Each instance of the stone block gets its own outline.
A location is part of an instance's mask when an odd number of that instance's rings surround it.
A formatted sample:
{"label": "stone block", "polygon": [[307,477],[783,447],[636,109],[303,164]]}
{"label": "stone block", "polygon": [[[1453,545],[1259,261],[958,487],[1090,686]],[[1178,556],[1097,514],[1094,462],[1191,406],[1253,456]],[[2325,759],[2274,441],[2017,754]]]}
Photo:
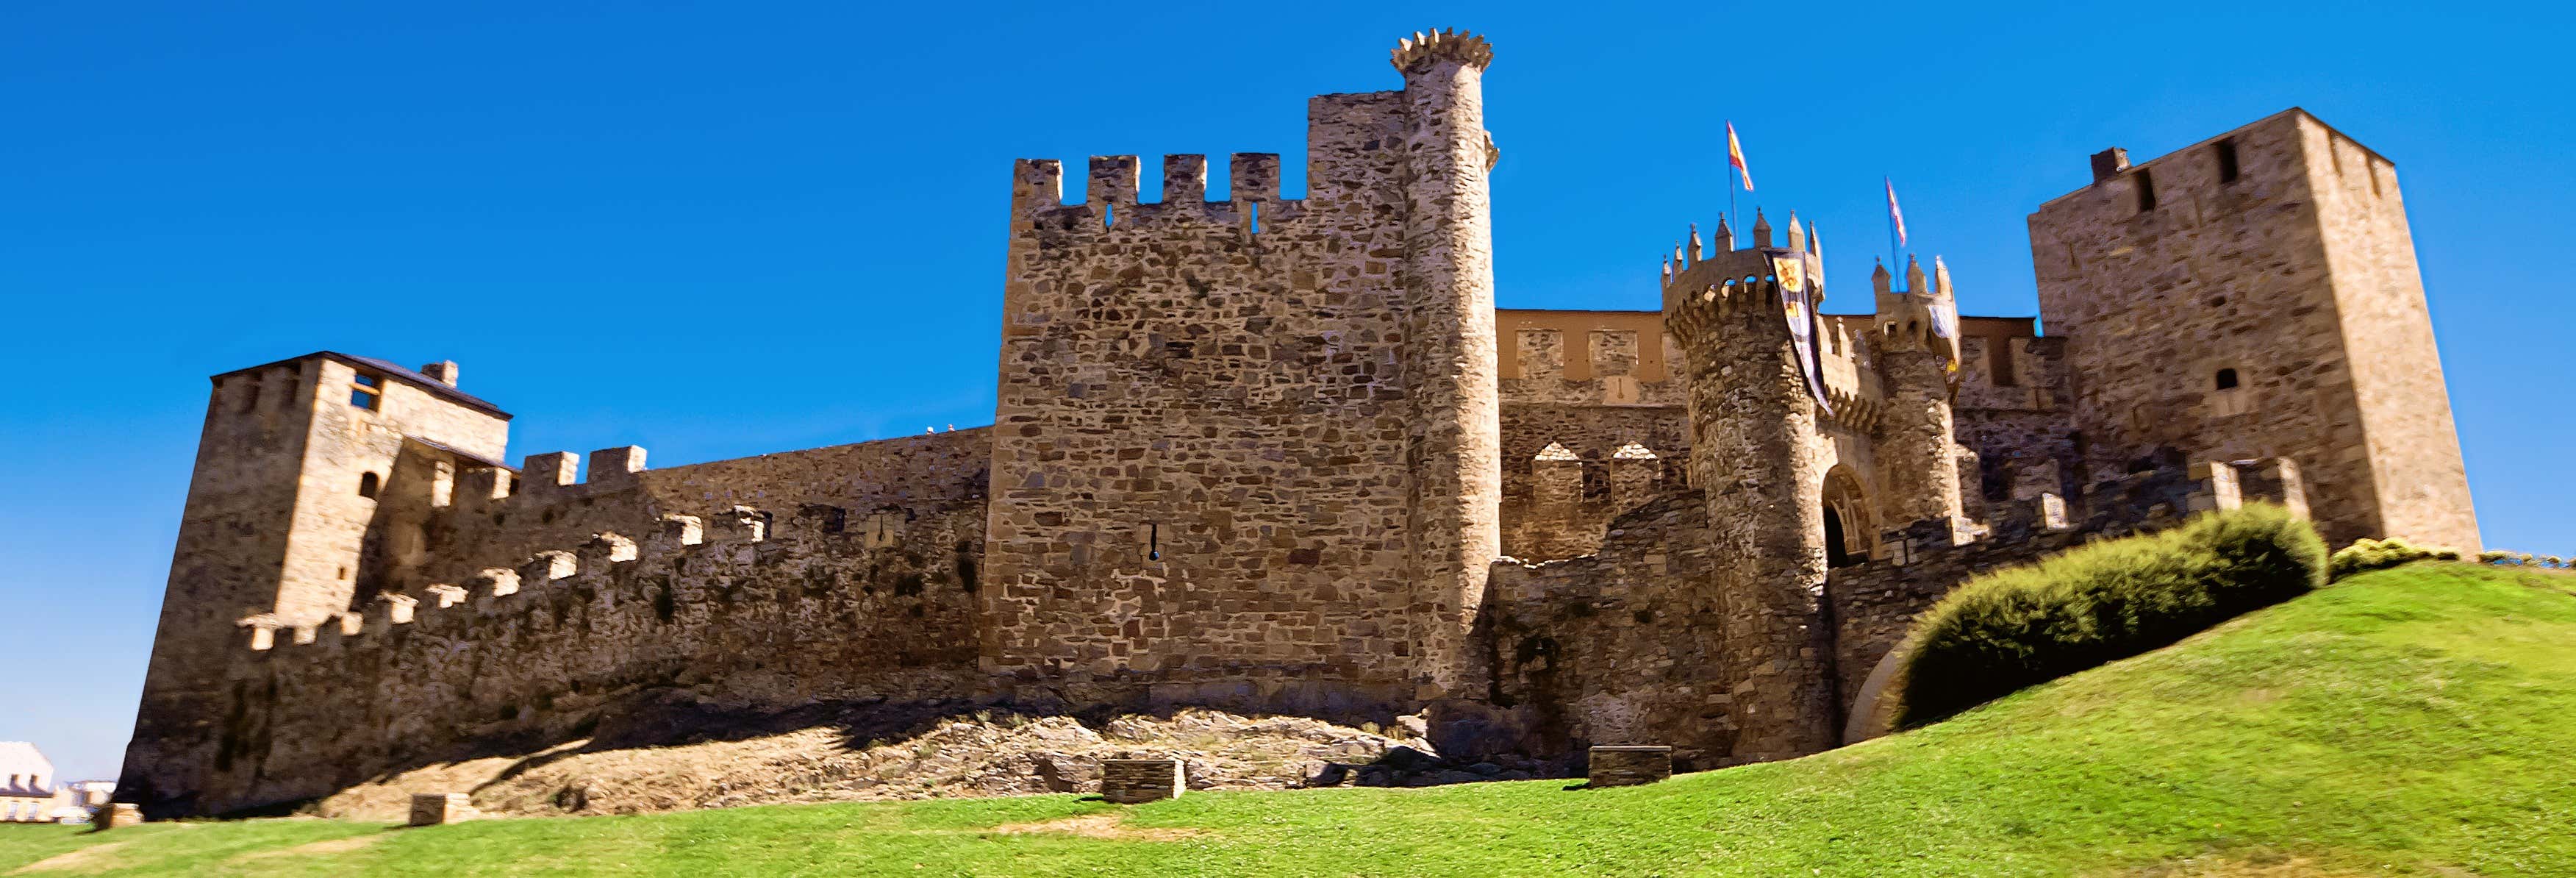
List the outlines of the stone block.
{"label": "stone block", "polygon": [[1593,746],[1589,750],[1588,786],[1595,788],[1639,785],[1659,782],[1669,778],[1672,772],[1672,747],[1657,745],[1622,745],[1618,746]]}
{"label": "stone block", "polygon": [[1176,798],[1186,790],[1185,770],[1182,761],[1175,759],[1102,760],[1102,779],[1101,796],[1112,803],[1130,804]]}
{"label": "stone block", "polygon": [[144,820],[138,805],[130,803],[110,803],[99,810],[92,818],[96,828],[101,831],[131,826],[140,825]]}
{"label": "stone block", "polygon": [[417,826],[441,825],[477,818],[481,814],[470,804],[470,796],[465,793],[435,793],[431,794],[413,794],[408,825]]}

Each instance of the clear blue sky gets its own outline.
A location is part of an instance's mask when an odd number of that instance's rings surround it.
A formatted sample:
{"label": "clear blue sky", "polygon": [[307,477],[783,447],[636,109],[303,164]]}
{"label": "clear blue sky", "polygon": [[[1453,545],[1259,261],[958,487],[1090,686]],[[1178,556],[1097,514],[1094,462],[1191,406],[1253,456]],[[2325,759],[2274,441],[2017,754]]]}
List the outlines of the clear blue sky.
{"label": "clear blue sky", "polygon": [[413,363],[458,359],[465,388],[516,412],[512,455],[641,443],[662,466],[989,422],[1009,160],[1108,153],[1287,153],[1295,192],[1308,95],[1397,87],[1386,56],[1399,34],[1439,24],[1490,33],[1499,55],[1486,80],[1490,124],[1505,155],[1494,177],[1498,274],[1506,307],[1654,308],[1657,258],[1690,221],[1712,222],[1724,206],[1721,119],[1741,129],[1765,207],[1821,223],[1841,311],[1864,310],[1870,257],[1885,248],[1879,178],[1894,176],[1919,250],[1946,255],[1970,313],[2031,314],[2036,307],[2023,217],[2042,201],[2086,183],[2086,155],[2112,144],[2149,157],[2297,104],[2398,162],[2483,527],[2491,546],[2576,553],[2568,343],[2571,203],[2568,13],[2512,3],[2415,8],[2366,4],[1895,5],[1495,3],[1404,9],[1393,3],[1125,7],[701,3],[609,4],[621,12],[533,11],[518,3],[358,4],[18,3],[0,30],[0,285],[12,329],[0,359],[0,614],[12,628],[0,657],[0,739],[33,739],[71,776],[112,776],[128,734],[211,373],[327,348]]}

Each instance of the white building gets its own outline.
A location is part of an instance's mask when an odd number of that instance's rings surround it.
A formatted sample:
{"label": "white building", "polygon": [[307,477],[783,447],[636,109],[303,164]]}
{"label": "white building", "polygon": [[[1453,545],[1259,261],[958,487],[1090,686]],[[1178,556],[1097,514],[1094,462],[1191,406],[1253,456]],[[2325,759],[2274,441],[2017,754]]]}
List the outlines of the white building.
{"label": "white building", "polygon": [[114,789],[113,781],[83,781],[66,784],[59,781],[51,764],[31,742],[0,742],[0,822],[85,822],[92,813],[107,802]]}

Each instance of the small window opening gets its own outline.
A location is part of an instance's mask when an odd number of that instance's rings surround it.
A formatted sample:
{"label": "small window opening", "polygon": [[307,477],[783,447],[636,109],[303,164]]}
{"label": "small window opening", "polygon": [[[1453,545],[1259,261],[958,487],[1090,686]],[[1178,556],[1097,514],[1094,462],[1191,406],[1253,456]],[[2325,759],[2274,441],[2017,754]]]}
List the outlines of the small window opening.
{"label": "small window opening", "polygon": [[2229,183],[2238,179],[2240,172],[2238,153],[2232,139],[2218,141],[2214,146],[2220,182]]}
{"label": "small window opening", "polygon": [[2237,371],[2231,367],[2217,370],[2215,377],[2215,387],[2219,390],[2229,390],[2236,389],[2239,385],[2239,379]]}
{"label": "small window opening", "polygon": [[1115,208],[1115,204],[1104,204],[1102,211],[1105,226],[1114,226],[1116,223]]}
{"label": "small window opening", "polygon": [[1149,523],[1148,559],[1154,561],[1160,561],[1159,540],[1159,523]]}
{"label": "small window opening", "polygon": [[350,402],[352,406],[372,411],[380,409],[382,398],[382,377],[359,372],[352,381]]}
{"label": "small window opening", "polygon": [[2370,179],[2371,187],[2374,198],[2382,197],[2382,193],[2377,163],[2365,160],[2365,167]]}
{"label": "small window opening", "polygon": [[357,492],[361,497],[373,499],[378,496],[380,485],[380,478],[376,473],[367,472],[362,474],[358,484]]}
{"label": "small window opening", "polygon": [[1261,202],[1249,200],[1246,204],[1246,229],[1251,233],[1257,234],[1261,231],[1260,222],[1260,210]]}
{"label": "small window opening", "polygon": [[260,380],[255,376],[246,381],[247,388],[243,396],[240,411],[244,413],[253,412],[257,409],[261,386]]}
{"label": "small window opening", "polygon": [[2151,172],[2141,167],[2133,176],[2137,199],[2137,208],[2140,213],[2152,211],[2156,205],[2156,197]]}

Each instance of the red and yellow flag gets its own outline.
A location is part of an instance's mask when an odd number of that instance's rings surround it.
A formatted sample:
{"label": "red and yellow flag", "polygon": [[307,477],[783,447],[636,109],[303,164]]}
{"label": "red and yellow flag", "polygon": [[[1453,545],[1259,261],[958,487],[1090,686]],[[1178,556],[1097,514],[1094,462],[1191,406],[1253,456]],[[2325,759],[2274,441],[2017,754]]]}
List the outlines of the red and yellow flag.
{"label": "red and yellow flag", "polygon": [[1729,160],[1732,167],[1739,173],[1745,191],[1754,191],[1754,186],[1750,179],[1749,172],[1737,134],[1730,121],[1726,123]]}

